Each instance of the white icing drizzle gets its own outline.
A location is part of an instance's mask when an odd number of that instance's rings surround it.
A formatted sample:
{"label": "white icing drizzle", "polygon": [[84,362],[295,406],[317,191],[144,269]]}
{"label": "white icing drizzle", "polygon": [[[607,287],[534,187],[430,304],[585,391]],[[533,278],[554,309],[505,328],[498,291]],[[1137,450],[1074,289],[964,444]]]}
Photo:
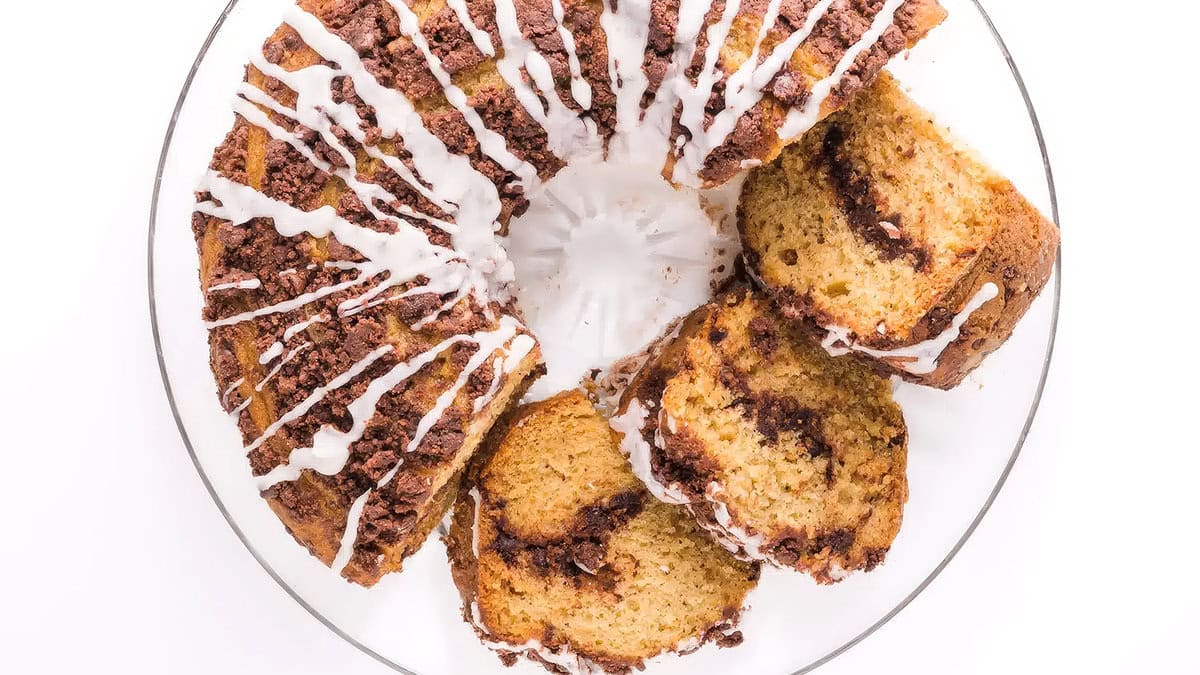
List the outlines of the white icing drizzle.
{"label": "white icing drizzle", "polygon": [[828,573],[831,579],[836,582],[839,582],[844,580],[853,574],[853,572],[844,568],[840,565],[836,563],[831,563]]}
{"label": "white icing drizzle", "polygon": [[349,509],[346,526],[343,532],[339,549],[330,566],[336,573],[341,574],[349,562],[354,550],[354,543],[357,537],[357,526],[371,492],[369,489],[357,497]]}
{"label": "white icing drizzle", "polygon": [[610,419],[610,426],[623,436],[619,447],[627,458],[635,475],[645,484],[649,492],[662,502],[673,504],[687,504],[691,501],[678,485],[664,485],[653,474],[651,463],[652,448],[642,435],[649,412],[639,399],[633,398],[627,406],[625,412]]}
{"label": "white icing drizzle", "polygon": [[568,56],[568,63],[572,80],[571,88],[573,97],[580,106],[586,110],[591,108],[592,91],[590,84],[583,78],[581,65],[575,46],[574,36],[565,24],[565,14],[561,0],[551,0],[552,13],[557,23],[558,32]]}
{"label": "white icing drizzle", "polygon": [[902,6],[905,0],[886,0],[885,4],[875,16],[871,25],[855,44],[848,48],[831,74],[813,86],[809,97],[802,108],[790,110],[786,119],[779,132],[779,138],[786,140],[793,139],[811,129],[820,119],[820,107],[854,64],[859,55],[879,41],[885,31],[892,25],[896,11]]}
{"label": "white icing drizzle", "polygon": [[257,278],[250,278],[250,279],[213,285],[208,288],[206,292],[217,292],[227,290],[251,290],[260,288],[262,284],[261,280]]}
{"label": "white icing drizzle", "polygon": [[294,349],[287,352],[283,357],[255,386],[255,391],[260,392],[271,379],[288,363],[307,348],[312,346],[312,342],[307,342]]}
{"label": "white icing drizzle", "polygon": [[[271,314],[293,311],[313,302],[363,283],[367,281],[370,275],[365,273],[351,280],[321,288],[315,291],[305,293],[288,300],[268,306],[241,313],[222,319],[205,323],[206,327],[210,329],[239,323],[259,317]],[[203,211],[202,205],[197,205],[197,211]]]}
{"label": "white icing drizzle", "polygon": [[246,382],[244,377],[240,377],[229,384],[227,388],[222,392],[221,399],[221,403],[223,408],[227,407],[229,396]]}
{"label": "white icing drizzle", "polygon": [[504,361],[498,358],[493,363],[493,378],[488,390],[474,401],[473,408],[473,412],[477,414],[485,408],[491,401],[499,390],[504,372]]}
{"label": "white icing drizzle", "polygon": [[974,312],[999,295],[999,288],[995,283],[987,282],[977,292],[953,320],[948,328],[936,337],[911,345],[891,350],[873,349],[856,343],[849,328],[835,326],[824,327],[828,334],[821,345],[833,356],[841,356],[854,351],[887,361],[911,374],[922,375],[934,372],[937,368],[939,359],[948,346],[959,338],[962,328]]}
{"label": "white icing drizzle", "polygon": [[727,505],[720,497],[725,489],[717,482],[713,481],[707,486],[704,499],[712,505],[715,523],[699,517],[696,521],[715,538],[724,548],[738,556],[749,560],[770,561],[770,556],[762,550],[765,538],[759,534],[753,534],[746,529],[734,524]]}
{"label": "white icing drizzle", "polygon": [[[271,218],[280,234],[290,237],[305,234],[318,238],[332,235],[340,242],[362,253],[368,260],[360,265],[360,280],[386,272],[388,277],[362,296],[344,302],[338,309],[344,312],[394,286],[424,274],[431,279],[425,288],[432,292],[443,293],[457,290],[470,282],[470,271],[455,251],[433,245],[422,231],[410,226],[401,226],[393,233],[385,233],[350,223],[342,218],[333,207],[326,205],[312,211],[304,211],[264,195],[254,189],[209,172],[201,187],[222,203],[219,207],[208,202],[197,205],[197,210],[227,220],[236,225],[261,217]],[[231,324],[288,307],[294,309],[330,293],[330,288],[355,286],[356,281],[327,287],[275,306],[256,310],[211,323],[210,327]]]}
{"label": "white icing drizzle", "polygon": [[460,23],[468,32],[477,48],[487,57],[495,57],[495,50],[488,33],[477,27],[470,15],[466,0],[446,0],[447,4],[455,13]]}
{"label": "white icing drizzle", "polygon": [[259,365],[264,365],[279,357],[283,353],[284,347],[283,342],[275,342],[259,356]]}
{"label": "white icing drizzle", "polygon": [[[558,157],[565,160],[599,153],[601,148],[595,121],[581,116],[564,105],[557,91],[549,62],[522,33],[514,0],[495,0],[495,17],[503,52],[494,64],[528,114],[541,125],[547,134],[548,148]],[[537,87],[536,93],[525,80],[521,73],[522,67]],[[561,17],[555,13],[560,33],[569,33],[562,24]],[[526,182],[525,186],[528,191],[536,186],[536,182]],[[574,53],[572,38],[567,55]],[[586,95],[590,104],[590,86]]]}
{"label": "white icing drizzle", "polygon": [[[320,108],[364,146],[365,151],[404,177],[413,175],[400,160],[364,143],[366,132],[352,104],[334,104],[330,91],[332,80],[339,76],[350,77],[360,99],[375,110],[377,124],[384,137],[400,136],[418,174],[431,187],[422,191],[441,207],[449,206],[454,215],[453,249],[469,269],[469,285],[482,302],[488,295],[489,288],[494,299],[507,298],[506,286],[512,280],[512,267],[494,235],[500,210],[499,192],[489,179],[474,169],[466,156],[449,152],[445,145],[424,126],[424,122],[409,100],[400,92],[381,85],[366,69],[356,51],[337,36],[329,32],[317,18],[293,6],[286,16],[286,22],[296,30],[307,45],[325,59],[339,65],[337,69],[316,65],[289,72],[276,67],[266,74],[276,77],[297,92],[298,108]],[[503,157],[490,141],[485,149]]]}
{"label": "white icing drizzle", "polygon": [[[420,212],[398,201],[396,196],[377,183],[360,180],[356,165],[357,161],[352,151],[343,144],[333,132],[329,116],[319,108],[298,105],[296,110],[286,107],[259,89],[244,82],[238,89],[239,97],[234,99],[234,111],[250,123],[264,129],[275,139],[287,143],[313,165],[324,172],[341,178],[376,219],[387,221],[403,226],[404,221],[379,209],[376,202],[391,204],[402,214],[430,222],[449,233],[457,229],[449,222]],[[281,115],[295,120],[319,133],[322,140],[342,156],[345,166],[336,166],[320,157],[295,134],[272,121],[269,116],[256,106],[263,106]],[[289,78],[288,71],[267,62],[261,57],[257,57],[256,67],[280,79]],[[378,150],[372,149],[376,155],[383,156]]]}
{"label": "white icing drizzle", "polygon": [[281,416],[274,422],[268,426],[260,436],[246,447],[246,451],[250,452],[258,448],[277,432],[287,424],[300,418],[321,401],[328,393],[345,385],[363,372],[387,353],[395,348],[391,345],[385,345],[375,349],[344,372],[330,380],[326,385],[317,387],[299,404]]}
{"label": "white icing drizzle", "polygon": [[497,132],[486,127],[480,115],[470,104],[466,93],[452,82],[452,78],[442,65],[441,60],[433,53],[427,40],[420,30],[419,19],[403,1],[387,0],[399,15],[401,31],[422,54],[428,68],[440,85],[447,100],[462,115],[473,132],[483,153],[507,170],[516,174],[528,189],[538,184],[537,169],[513,154],[508,148],[506,139]]}
{"label": "white icing drizzle", "polygon": [[473,501],[472,549],[473,556],[477,562],[480,556],[479,537],[479,526],[482,509],[482,499],[480,491],[477,487],[472,487],[468,494]]}
{"label": "white icing drizzle", "polygon": [[343,469],[349,458],[351,446],[361,438],[382,397],[405,381],[452,346],[473,339],[467,335],[451,337],[409,360],[395,366],[384,375],[373,380],[364,392],[346,407],[352,421],[351,428],[344,433],[329,425],[324,425],[314,434],[311,446],[293,449],[286,463],[276,467],[259,480],[259,489],[263,490],[280,482],[296,480],[304,469],[311,469],[326,475],[335,475]]}
{"label": "white icing drizzle", "polygon": [[692,179],[703,169],[705,160],[711,152],[722,145],[736,126],[738,120],[761,100],[764,89],[789,61],[796,50],[810,36],[818,21],[824,16],[835,0],[820,0],[808,13],[802,25],[774,48],[769,56],[759,64],[759,51],[770,29],[774,26],[781,7],[781,0],[770,0],[750,57],[730,76],[725,88],[725,109],[718,113],[708,128],[703,128],[703,106],[707,99],[693,102],[693,109],[689,111],[688,127],[693,133],[692,140],[683,146],[675,177],[680,181]]}
{"label": "white icing drizzle", "polygon": [[[740,0],[727,0],[721,18],[709,27],[706,36],[708,41],[703,66],[694,86],[681,87],[680,94],[682,106],[679,121],[692,135],[693,141],[705,135],[705,107],[711,96],[716,84],[724,74],[717,68],[717,62],[729,31],[740,7]],[[688,142],[681,148],[680,161],[676,166],[674,179],[681,184],[694,185],[699,182],[696,175],[702,167],[702,160],[697,167],[692,168],[697,162],[687,163],[690,156],[687,150]]]}
{"label": "white icing drizzle", "polygon": [[[472,336],[453,336],[446,341],[470,340],[477,343],[478,348],[463,369],[454,383],[438,397],[433,407],[429,409],[419,422],[416,430],[405,449],[406,454],[418,448],[426,435],[443,416],[471,375],[494,353],[501,351],[507,352],[504,363],[506,371],[512,372],[535,347],[535,341],[525,333],[517,334],[522,325],[514,319],[506,316],[501,318],[499,327],[495,331],[477,333]],[[361,515],[361,509],[356,512],[352,509],[347,515],[345,531],[356,533],[343,539],[339,557],[344,553],[348,558],[351,554],[344,551],[354,548]],[[378,480],[376,488],[366,491],[366,496],[376,490],[386,487],[404,464],[402,458]]]}
{"label": "white icing drizzle", "polygon": [[649,83],[642,68],[643,59],[648,37],[650,17],[650,0],[604,0],[604,7],[601,17],[601,24],[606,36],[610,85],[616,100],[616,114],[615,135],[609,146],[609,155],[620,154],[629,155],[641,151],[630,138],[639,129],[641,117],[641,99]]}

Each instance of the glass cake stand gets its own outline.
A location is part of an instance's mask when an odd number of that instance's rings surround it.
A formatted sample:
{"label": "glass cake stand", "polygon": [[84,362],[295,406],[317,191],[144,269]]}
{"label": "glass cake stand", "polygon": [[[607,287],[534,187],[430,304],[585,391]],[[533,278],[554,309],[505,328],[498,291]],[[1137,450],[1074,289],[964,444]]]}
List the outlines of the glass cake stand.
{"label": "glass cake stand", "polygon": [[[195,185],[232,120],[231,100],[247,57],[277,25],[287,0],[233,0],[218,18],[186,79],[163,144],[149,223],[149,289],[154,332],[164,383],[184,444],[220,511],[269,576],[315,617],[347,641],[398,672],[430,674],[502,672],[503,666],[464,622],[442,544],[434,536],[404,567],[369,590],[346,583],[295,543],[256,492],[235,426],[218,404],[209,361],[190,220]],[[742,623],[746,642],[736,649],[706,648],[685,658],[666,656],[648,663],[647,673],[802,673],[814,670],[867,637],[903,609],[937,577],[971,535],[997,495],[1018,456],[1038,406],[1052,352],[1059,304],[1060,268],[1008,343],[957,389],[949,393],[900,384],[897,394],[910,428],[909,472],[910,492],[902,529],[883,567],[824,588],[800,574],[766,569]],[[1016,67],[984,9],[974,0],[942,0],[951,17],[906,57],[890,66],[912,95],[1012,181],[1042,211],[1057,218],[1053,181],[1037,119]],[[538,667],[521,662],[509,674],[545,672]]]}

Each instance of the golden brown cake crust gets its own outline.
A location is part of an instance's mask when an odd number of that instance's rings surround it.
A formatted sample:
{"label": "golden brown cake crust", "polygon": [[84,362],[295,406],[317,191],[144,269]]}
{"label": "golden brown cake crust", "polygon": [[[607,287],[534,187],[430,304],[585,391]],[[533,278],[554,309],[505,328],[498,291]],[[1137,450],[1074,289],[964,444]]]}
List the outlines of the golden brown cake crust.
{"label": "golden brown cake crust", "polygon": [[738,554],[807,572],[821,583],[834,583],[853,570],[870,570],[882,562],[900,526],[903,506],[907,498],[906,465],[907,432],[900,410],[891,398],[890,383],[854,359],[835,359],[788,322],[776,316],[768,299],[745,288],[729,291],[690,315],[667,347],[641,371],[624,395],[613,426],[623,433],[622,447],[641,477],[660,498],[685,504],[714,538]]}
{"label": "golden brown cake crust", "polygon": [[[911,357],[855,354],[914,383],[948,389],[955,386],[1006,340],[1051,276],[1059,244],[1058,228],[1035,209],[1008,180],[991,171],[934,123],[928,113],[906,98],[896,81],[885,74],[851,106],[829,118],[771,165],[751,172],[739,203],[739,222],[748,268],[787,317],[799,321],[821,339],[829,326],[847,327],[855,344],[881,352],[900,350],[939,337],[990,282],[999,290],[998,296],[970,312],[957,338],[948,344],[930,372],[913,373],[905,368]],[[860,280],[890,273],[906,281],[869,287],[852,279],[838,285],[838,292],[879,299],[905,309],[871,312],[861,303],[841,301],[810,279],[855,276]],[[822,223],[817,245],[793,223]],[[853,263],[839,262],[841,269],[819,268],[819,264],[846,251]],[[901,225],[890,231],[872,229],[893,219]],[[847,230],[855,232],[852,239],[837,237]]]}
{"label": "golden brown cake crust", "polygon": [[681,508],[654,501],[628,469],[605,419],[578,390],[515,410],[489,434],[487,444],[472,463],[456,503],[446,542],[454,579],[464,599],[464,617],[503,659],[523,655],[556,672],[566,662],[618,674],[641,668],[644,659],[681,647],[689,651],[710,640],[729,647],[742,641],[734,626],[745,595],[758,578],[758,566],[737,561],[710,541]]}

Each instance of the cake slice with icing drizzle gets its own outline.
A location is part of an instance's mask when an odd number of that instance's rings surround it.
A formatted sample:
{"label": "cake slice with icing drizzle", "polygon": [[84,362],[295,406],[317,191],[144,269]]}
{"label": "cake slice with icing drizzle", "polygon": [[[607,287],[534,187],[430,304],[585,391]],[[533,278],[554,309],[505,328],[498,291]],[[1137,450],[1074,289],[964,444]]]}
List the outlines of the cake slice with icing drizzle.
{"label": "cake slice with icing drizzle", "polygon": [[621,446],[634,472],[660,501],[684,505],[715,540],[740,557],[806,572],[821,583],[834,583],[856,570],[870,570],[882,563],[899,529],[907,491],[907,431],[900,409],[892,399],[890,382],[856,360],[831,358],[818,344],[775,313],[768,298],[743,288],[729,291],[687,317],[674,335],[666,337],[625,391],[611,426],[621,434]]}
{"label": "cake slice with icing drizzle", "polygon": [[484,451],[472,465],[456,504],[447,543],[454,578],[464,599],[464,615],[485,642],[510,664],[519,655],[543,664],[554,673],[627,673],[663,652],[689,653],[709,640],[726,647],[742,642],[735,626],[746,595],[758,579],[758,565],[738,561],[711,540],[682,508],[654,500],[630,471],[605,420],[581,391],[573,391],[518,409],[491,431]]}
{"label": "cake slice with icing drizzle", "polygon": [[1059,240],[1058,230],[1005,179],[995,173],[942,129],[886,74],[845,109],[828,118],[775,163],[752,172],[743,189],[738,218],[749,269],[769,292],[785,315],[813,326],[833,354],[855,353],[912,382],[943,388],[952,388],[1005,341],[1051,275]]}

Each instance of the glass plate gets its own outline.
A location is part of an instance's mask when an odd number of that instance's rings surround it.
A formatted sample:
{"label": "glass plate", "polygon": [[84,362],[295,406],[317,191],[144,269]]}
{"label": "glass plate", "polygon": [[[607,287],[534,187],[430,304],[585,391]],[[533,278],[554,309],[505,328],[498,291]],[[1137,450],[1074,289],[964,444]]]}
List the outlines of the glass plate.
{"label": "glass plate", "polygon": [[[235,426],[218,404],[202,321],[197,256],[190,227],[194,188],[232,120],[231,100],[249,54],[277,25],[288,0],[233,0],[219,17],[187,77],[165,139],[154,191],[149,234],[149,285],[153,326],[164,383],[184,442],[206,486],[233,529],[272,578],[315,617],[347,641],[397,671],[421,673],[545,672],[527,662],[507,671],[464,622],[442,544],[434,536],[403,570],[368,590],[346,583],[295,543],[256,492]],[[819,587],[805,575],[766,569],[742,625],[746,642],[734,650],[708,646],[687,658],[663,657],[648,664],[648,673],[714,672],[801,673],[815,669],[873,633],[914,599],[947,565],[974,530],[1006,480],[1036,411],[1053,348],[1059,297],[1060,268],[1010,340],[960,387],[949,393],[902,384],[896,393],[910,426],[909,492],[903,527],[884,566],[831,587]],[[1052,178],[1034,111],[1013,62],[981,5],[971,0],[942,0],[951,17],[906,57],[895,60],[891,69],[918,100],[1018,186],[1035,205],[1057,218]]]}

